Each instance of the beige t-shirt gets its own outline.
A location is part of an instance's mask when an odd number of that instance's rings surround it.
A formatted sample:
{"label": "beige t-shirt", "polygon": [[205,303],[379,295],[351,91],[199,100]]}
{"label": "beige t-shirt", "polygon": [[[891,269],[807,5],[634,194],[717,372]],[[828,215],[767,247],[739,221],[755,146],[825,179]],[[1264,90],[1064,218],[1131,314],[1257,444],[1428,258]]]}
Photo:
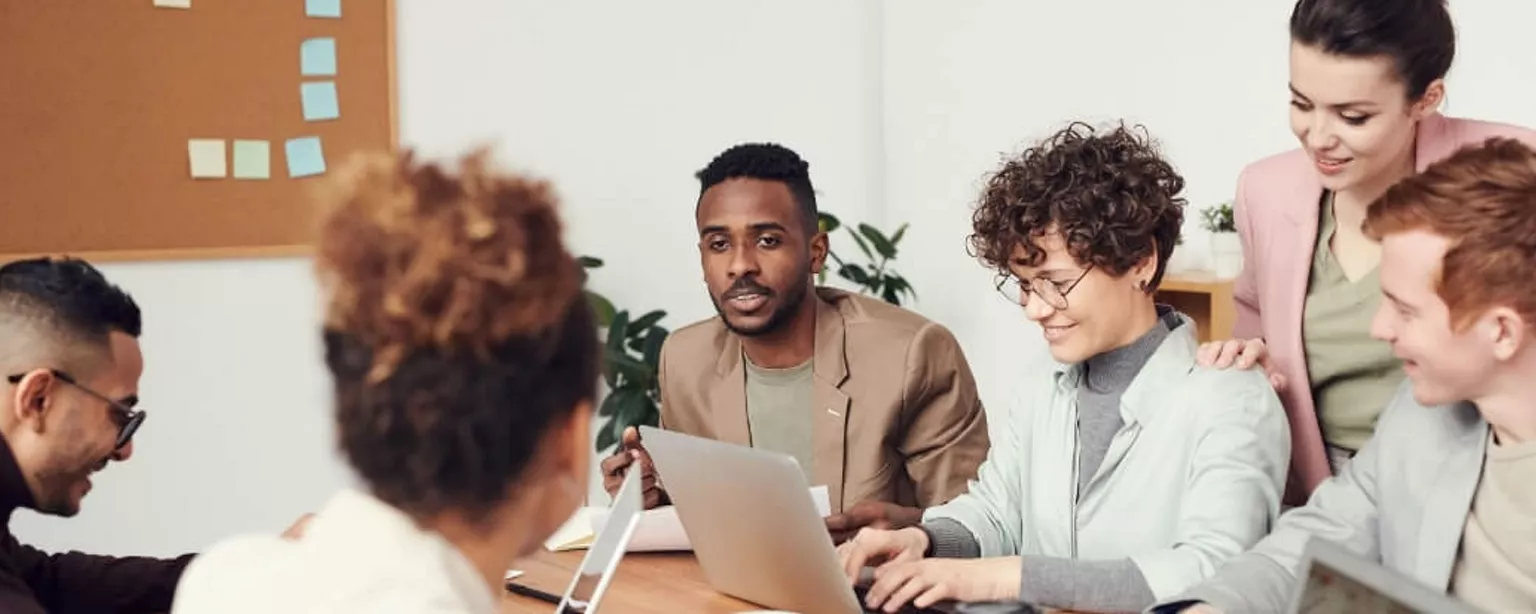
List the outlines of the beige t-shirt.
{"label": "beige t-shirt", "polygon": [[798,462],[807,479],[811,479],[814,473],[813,365],[811,361],[785,369],[771,369],[760,367],[746,360],[746,399],[751,446],[757,448],[790,455]]}
{"label": "beige t-shirt", "polygon": [[1498,445],[1490,440],[1483,471],[1465,528],[1450,588],[1451,594],[1477,608],[1491,612],[1536,612],[1536,441]]}
{"label": "beige t-shirt", "polygon": [[1404,377],[1400,361],[1393,355],[1389,344],[1370,337],[1370,323],[1381,301],[1378,268],[1353,281],[1349,280],[1329,247],[1336,227],[1331,198],[1325,196],[1321,206],[1319,231],[1304,305],[1303,334],[1306,364],[1325,440],[1332,445],[1357,451],[1372,434],[1378,417]]}

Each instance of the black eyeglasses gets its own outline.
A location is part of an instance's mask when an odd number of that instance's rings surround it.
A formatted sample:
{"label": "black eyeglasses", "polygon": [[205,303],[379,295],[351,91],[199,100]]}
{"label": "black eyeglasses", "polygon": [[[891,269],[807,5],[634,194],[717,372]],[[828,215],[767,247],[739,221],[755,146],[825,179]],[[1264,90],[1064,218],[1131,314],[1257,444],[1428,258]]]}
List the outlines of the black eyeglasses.
{"label": "black eyeglasses", "polygon": [[1027,306],[1030,294],[1037,296],[1057,310],[1063,310],[1068,308],[1067,296],[1086,276],[1094,268],[1090,265],[1075,279],[1069,283],[1065,284],[1038,277],[1026,280],[1010,274],[999,281],[996,290],[1008,300],[1022,306]]}
{"label": "black eyeglasses", "polygon": [[[146,416],[144,411],[134,409],[121,402],[80,384],[68,373],[55,369],[49,369],[50,373],[56,378],[99,400],[104,401],[113,412],[115,421],[119,424],[119,433],[114,446],[114,450],[121,449],[131,441],[133,436],[142,424]],[[13,385],[19,384],[24,378],[26,374],[15,374],[7,377],[8,382]]]}

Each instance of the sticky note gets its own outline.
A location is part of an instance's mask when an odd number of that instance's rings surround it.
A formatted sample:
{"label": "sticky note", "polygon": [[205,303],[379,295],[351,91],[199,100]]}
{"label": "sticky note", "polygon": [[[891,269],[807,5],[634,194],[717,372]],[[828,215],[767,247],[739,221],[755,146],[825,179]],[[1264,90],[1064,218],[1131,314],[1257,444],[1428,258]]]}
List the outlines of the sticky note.
{"label": "sticky note", "polygon": [[336,119],[340,117],[337,95],[336,85],[334,81],[301,83],[301,94],[304,120],[309,121]]}
{"label": "sticky note", "polygon": [[289,176],[296,178],[324,174],[326,167],[320,137],[300,137],[286,141],[285,147]]}
{"label": "sticky note", "polygon": [[341,0],[305,0],[306,9],[306,13],[309,17],[322,18],[341,18]]}
{"label": "sticky note", "polygon": [[237,179],[270,179],[270,142],[263,140],[234,140],[233,145],[233,177]]}
{"label": "sticky note", "polygon": [[227,167],[225,141],[221,139],[188,139],[188,152],[191,176],[195,178],[222,178],[227,176]]}
{"label": "sticky note", "polygon": [[153,5],[157,7],[187,9],[191,8],[191,4],[192,0],[154,0]]}
{"label": "sticky note", "polygon": [[332,76],[336,74],[336,44],[334,38],[311,38],[302,42],[300,51],[301,57],[301,75],[306,76]]}

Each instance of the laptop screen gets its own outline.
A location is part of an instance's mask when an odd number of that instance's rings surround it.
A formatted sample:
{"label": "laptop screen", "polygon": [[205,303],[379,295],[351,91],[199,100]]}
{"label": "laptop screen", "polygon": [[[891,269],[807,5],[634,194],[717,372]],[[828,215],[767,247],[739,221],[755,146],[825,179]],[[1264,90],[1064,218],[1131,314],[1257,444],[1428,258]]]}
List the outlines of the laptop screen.
{"label": "laptop screen", "polygon": [[556,614],[594,614],[612,576],[624,554],[643,508],[639,471],[629,471],[611,506],[608,518],[589,548],[562,601],[556,609]]}

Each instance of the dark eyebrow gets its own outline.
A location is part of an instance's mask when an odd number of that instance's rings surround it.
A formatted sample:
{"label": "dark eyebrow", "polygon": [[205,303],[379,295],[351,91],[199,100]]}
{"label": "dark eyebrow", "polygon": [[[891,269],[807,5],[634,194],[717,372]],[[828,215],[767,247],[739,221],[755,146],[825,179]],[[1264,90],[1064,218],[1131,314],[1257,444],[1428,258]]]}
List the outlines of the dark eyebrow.
{"label": "dark eyebrow", "polygon": [[[749,229],[755,232],[774,231],[787,232],[786,226],[777,222],[760,222],[749,225]],[[722,225],[712,225],[701,228],[699,232],[700,237],[718,233],[728,233],[729,229]]]}
{"label": "dark eyebrow", "polygon": [[1389,291],[1382,289],[1383,296],[1396,305],[1409,311],[1417,312],[1416,308],[1394,295]]}
{"label": "dark eyebrow", "polygon": [[[1368,108],[1373,108],[1377,105],[1373,102],[1365,100],[1360,100],[1328,105],[1330,109],[1338,110],[1342,110]],[[1311,103],[1311,99],[1301,93],[1292,85],[1288,85],[1292,95],[1306,102]]]}

